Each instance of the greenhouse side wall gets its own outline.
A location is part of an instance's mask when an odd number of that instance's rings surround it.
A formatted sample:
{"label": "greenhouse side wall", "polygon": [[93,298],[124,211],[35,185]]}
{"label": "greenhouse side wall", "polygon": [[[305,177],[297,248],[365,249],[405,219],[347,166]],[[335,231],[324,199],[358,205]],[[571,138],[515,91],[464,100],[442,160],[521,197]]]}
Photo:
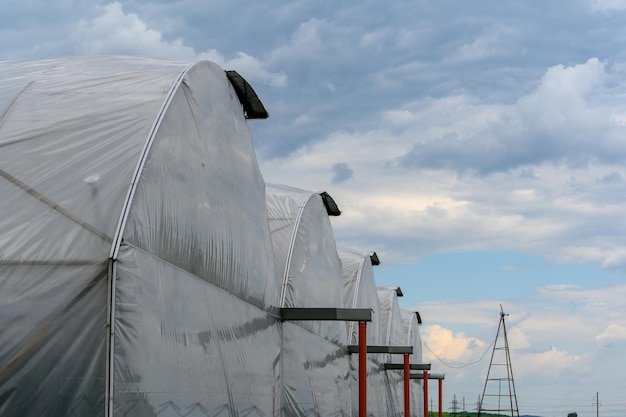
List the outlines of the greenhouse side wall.
{"label": "greenhouse side wall", "polygon": [[104,410],[106,339],[105,333],[107,289],[107,264],[78,266],[54,265],[0,265],[0,400],[0,416],[12,417],[66,416],[71,417],[103,415]]}
{"label": "greenhouse side wall", "polygon": [[[420,324],[418,320],[419,316],[417,312],[402,309],[401,311],[407,343],[408,346],[413,346],[413,353],[411,356],[411,364],[422,364],[422,349],[421,336],[419,330]],[[421,381],[416,379],[411,379],[410,390],[410,405],[411,415],[418,417],[423,417],[424,413],[423,392],[423,386]]]}
{"label": "greenhouse side wall", "polygon": [[280,374],[281,322],[267,310],[278,303],[277,288],[266,217],[264,187],[241,106],[223,70],[212,63],[203,62],[194,65],[185,75],[158,125],[132,200],[115,270],[116,286],[115,293],[113,415],[121,417],[168,415],[227,416],[277,416],[280,408]]}
{"label": "greenhouse side wall", "polygon": [[101,416],[105,414],[109,264],[109,252],[132,172],[148,132],[173,79],[186,65],[181,63],[165,65],[160,61],[141,58],[76,57],[63,59],[5,62],[0,65],[0,267],[0,416],[9,417],[66,416],[70,417]]}
{"label": "greenhouse side wall", "polygon": [[[380,316],[382,339],[383,345],[392,346],[406,346],[406,339],[402,317],[397,295],[400,290],[396,287],[377,287],[377,293],[380,303]],[[404,403],[404,386],[403,371],[397,370],[387,370],[385,373],[385,382],[388,411],[388,416],[402,416]],[[403,355],[385,355],[385,363],[403,364]]]}
{"label": "greenhouse side wall", "polygon": [[283,357],[283,401],[284,405],[282,417],[303,416],[310,415],[323,417],[338,416],[349,416],[351,411],[351,405],[349,357],[345,347],[329,341],[296,324],[284,323],[284,337],[282,353]]}
{"label": "greenhouse side wall", "polygon": [[151,255],[126,245],[120,253],[116,305],[115,388],[114,395],[116,416],[160,416],[165,415],[230,416],[245,415],[253,412],[261,416],[277,415],[279,393],[280,322],[261,309],[211,285],[168,263],[155,260]]}
{"label": "greenhouse side wall", "polygon": [[[343,308],[342,290],[343,286],[343,276],[328,212],[319,194],[292,187],[266,184],[267,206],[276,270],[282,272],[277,276],[282,285],[281,307],[293,308],[306,307]],[[350,391],[349,362],[346,346],[347,334],[345,321],[313,321],[286,322],[283,326],[283,416],[315,415],[320,416],[350,416]]]}
{"label": "greenhouse side wall", "polygon": [[[367,345],[382,345],[380,326],[380,305],[377,294],[371,257],[374,253],[339,247],[338,253],[341,260],[344,279],[344,304],[349,308],[366,308],[372,310],[372,321],[367,323],[366,328]],[[386,397],[385,375],[383,370],[384,355],[368,353],[366,362],[367,370],[367,416],[385,417],[389,414]],[[350,355],[352,406],[352,416],[356,417],[359,413],[358,366],[358,355]],[[349,323],[348,344],[353,345],[358,345],[358,323]]]}

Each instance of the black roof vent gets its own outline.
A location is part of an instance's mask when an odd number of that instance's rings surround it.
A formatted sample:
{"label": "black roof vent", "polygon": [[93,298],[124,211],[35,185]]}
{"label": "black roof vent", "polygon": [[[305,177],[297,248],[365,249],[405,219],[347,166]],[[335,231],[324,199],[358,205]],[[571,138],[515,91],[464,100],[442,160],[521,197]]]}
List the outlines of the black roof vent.
{"label": "black roof vent", "polygon": [[264,107],[261,101],[249,83],[240,75],[235,71],[225,71],[228,78],[235,90],[240,102],[243,107],[246,119],[265,119],[269,117],[269,114]]}
{"label": "black roof vent", "polygon": [[370,255],[371,262],[373,266],[379,265],[380,263],[380,261],[376,253],[377,252],[372,252],[372,255]]}
{"label": "black roof vent", "polygon": [[342,213],[341,212],[333,198],[326,192],[325,191],[318,194],[322,197],[322,200],[324,205],[329,216],[338,216]]}

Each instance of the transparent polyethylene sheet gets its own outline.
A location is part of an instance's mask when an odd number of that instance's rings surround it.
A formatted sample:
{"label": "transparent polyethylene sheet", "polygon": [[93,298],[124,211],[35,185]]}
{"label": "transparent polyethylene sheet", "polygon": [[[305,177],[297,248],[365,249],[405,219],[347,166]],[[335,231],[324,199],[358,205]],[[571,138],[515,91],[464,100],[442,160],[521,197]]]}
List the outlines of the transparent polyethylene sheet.
{"label": "transparent polyethylene sheet", "polygon": [[0,63],[0,173],[0,253],[5,261],[40,262],[44,260],[65,261],[92,261],[108,255],[132,174],[149,131],[173,79],[185,67],[181,64],[165,64],[160,61],[133,58],[119,59],[78,58],[41,61]]}
{"label": "transparent polyethylene sheet", "polygon": [[[367,344],[372,345],[381,345],[380,306],[374,276],[374,272],[370,257],[373,253],[338,247],[338,252],[342,265],[344,280],[344,304],[346,308],[366,308],[372,310],[372,321],[367,323],[366,330]],[[353,345],[358,344],[358,324],[351,322],[348,326],[349,330],[348,337],[348,344]]]}
{"label": "transparent polyethylene sheet", "polygon": [[0,415],[5,417],[54,416],[93,416],[102,415],[104,410],[105,386],[107,271],[107,263],[79,265],[0,265]]}
{"label": "transparent polyethylene sheet", "polygon": [[[266,184],[267,212],[276,269],[278,273],[278,282],[282,283],[281,294],[281,307],[322,307],[343,308],[343,278],[341,262],[338,255],[331,223],[325,207],[319,194],[290,187],[270,184]],[[299,325],[330,340],[346,345],[347,341],[346,322],[302,321]]]}
{"label": "transparent polyethylene sheet", "polygon": [[326,340],[295,324],[286,322],[283,326],[282,370],[283,392],[283,416],[302,416],[306,415],[327,416],[347,416],[351,415],[350,376],[349,357],[345,347]]}
{"label": "transparent polyethylene sheet", "polygon": [[0,63],[0,226],[0,414],[4,416],[66,416],[103,415],[105,406],[107,297],[109,280],[107,259],[125,195],[139,154],[173,78],[183,69],[184,65],[145,59],[72,58],[40,61]]}
{"label": "transparent polyethylene sheet", "polygon": [[[388,415],[388,411],[384,372],[383,367],[382,355],[372,354],[368,354],[366,363],[367,369],[367,416],[385,417]],[[352,400],[352,416],[357,417],[359,414],[359,392],[358,369],[358,355],[350,355],[350,372]]]}
{"label": "transparent polyethylene sheet", "polygon": [[[339,247],[338,253],[341,260],[344,277],[344,302],[347,308],[367,308],[372,310],[372,322],[366,323],[367,345],[380,345],[384,344],[382,340],[380,304],[375,283],[373,266],[371,262],[372,252],[343,248]],[[387,378],[383,368],[387,355],[379,354],[367,354],[367,415],[372,416],[381,416],[393,415],[393,404],[389,399],[387,388]],[[350,356],[353,416],[358,415],[358,397],[358,354]],[[349,344],[358,345],[358,323],[349,323]]]}
{"label": "transparent polyethylene sheet", "polygon": [[[380,316],[382,344],[388,346],[405,346],[407,339],[405,332],[397,295],[397,287],[377,287],[377,293],[380,303]],[[404,398],[404,386],[403,371],[397,370],[389,370],[385,372],[385,383],[387,398],[387,403],[390,411],[395,412],[403,412]],[[390,363],[403,364],[404,360],[404,355],[383,355],[385,363]]]}
{"label": "transparent polyethylene sheet", "polygon": [[251,415],[268,416],[277,415],[275,411],[280,394],[279,388],[280,322],[265,311],[226,292],[189,273],[130,246],[124,246],[121,250],[117,269],[114,376],[114,416],[130,416],[183,415],[213,416]]}
{"label": "transparent polyethylene sheet", "polygon": [[157,131],[137,188],[124,234],[125,241],[197,276],[261,308],[272,305],[278,305],[276,281],[265,208],[265,185],[259,169],[246,122],[239,101],[223,70],[210,62],[199,62],[189,69],[174,95]]}
{"label": "transparent polyethylene sheet", "polygon": [[[112,417],[272,416],[293,415],[346,416],[358,412],[357,355],[347,356],[344,343],[356,344],[357,325],[346,331],[344,322],[327,328],[280,322],[275,313],[281,302],[282,280],[277,279],[268,223],[265,189],[240,103],[222,68],[206,61],[191,65],[140,58],[75,58],[23,63],[0,63],[0,360],[0,415],[12,417],[69,416],[103,416],[110,398]],[[285,303],[315,306],[321,299],[330,307],[372,308],[374,321],[368,324],[368,344],[381,344],[380,311],[369,252],[336,250],[329,219],[317,194],[309,193],[302,203],[292,245],[290,269],[303,275],[287,274]],[[383,354],[368,357],[368,415],[387,416],[394,405],[387,402]],[[109,260],[117,230],[122,224],[119,257]],[[109,318],[113,329],[111,344],[107,338]]]}
{"label": "transparent polyethylene sheet", "polygon": [[[395,346],[404,346],[406,343],[406,337],[400,308],[397,295],[397,287],[377,287],[377,293],[380,304],[380,312],[381,334],[382,341],[384,345]],[[402,363],[401,357],[397,363]],[[398,360],[395,354],[393,358]]]}
{"label": "transparent polyethylene sheet", "polygon": [[[422,347],[417,316],[415,312],[407,310],[401,309],[401,313],[403,320],[404,327],[407,340],[407,345],[413,346],[413,355],[411,355],[411,363],[416,364],[422,364]],[[411,380],[410,395],[410,406],[411,414],[418,417],[423,417],[423,387],[420,380]]]}
{"label": "transparent polyethylene sheet", "polygon": [[419,364],[422,363],[422,345],[417,313],[409,310],[401,309],[400,313],[402,317],[404,330],[405,336],[406,334],[407,345],[413,346],[413,353],[411,356],[411,363]]}

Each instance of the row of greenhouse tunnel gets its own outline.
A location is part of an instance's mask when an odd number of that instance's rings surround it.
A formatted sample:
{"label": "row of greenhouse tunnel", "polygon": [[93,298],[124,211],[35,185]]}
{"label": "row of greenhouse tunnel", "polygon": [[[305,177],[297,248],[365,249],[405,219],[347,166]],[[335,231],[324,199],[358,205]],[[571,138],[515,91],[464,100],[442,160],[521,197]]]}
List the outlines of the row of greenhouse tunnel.
{"label": "row of greenhouse tunnel", "polygon": [[[304,190],[285,179],[284,184],[266,183],[258,163],[247,123],[255,114],[265,118],[259,99],[244,79],[208,61],[185,63],[134,57],[75,57],[71,58],[0,63],[0,404],[0,416],[208,417],[359,417],[359,355],[349,348],[359,345],[359,322],[338,320],[283,320],[282,309],[346,309],[372,312],[366,327],[367,346],[411,347],[410,364],[423,365],[419,312],[399,308],[400,288],[376,285],[375,272],[379,259],[374,248],[339,247],[331,222],[342,206],[324,190]],[[379,417],[405,416],[406,407],[404,370],[386,369],[386,364],[403,364],[403,354],[366,353],[367,415]],[[410,379],[410,416],[424,417],[423,381]]]}

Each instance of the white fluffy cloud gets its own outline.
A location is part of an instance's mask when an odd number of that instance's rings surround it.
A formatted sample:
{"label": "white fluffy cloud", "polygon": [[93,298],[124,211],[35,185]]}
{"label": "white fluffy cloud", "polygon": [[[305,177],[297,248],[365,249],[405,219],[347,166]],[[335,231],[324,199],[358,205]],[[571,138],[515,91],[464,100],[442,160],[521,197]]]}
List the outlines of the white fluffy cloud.
{"label": "white fluffy cloud", "polygon": [[422,330],[422,340],[428,348],[424,350],[424,360],[431,362],[438,359],[448,362],[452,362],[467,361],[477,353],[482,353],[488,345],[487,343],[474,337],[470,337],[462,332],[454,333],[450,330],[439,325],[425,326]]}
{"label": "white fluffy cloud", "polygon": [[122,54],[146,56],[174,59],[192,59],[195,54],[193,49],[185,45],[181,39],[170,41],[164,39],[162,34],[157,30],[149,28],[140,18],[137,14],[131,13],[127,14],[123,11],[122,4],[118,2],[114,2],[107,5],[102,8],[101,14],[91,19],[84,19],[79,22],[75,35],[78,52],[82,54]]}
{"label": "white fluffy cloud", "polygon": [[78,24],[74,34],[76,49],[79,54],[102,55],[135,55],[180,60],[211,60],[226,69],[233,69],[238,71],[250,81],[259,81],[274,87],[285,87],[287,80],[286,74],[280,72],[273,72],[268,70],[264,62],[244,52],[237,52],[233,58],[225,58],[221,53],[214,49],[199,53],[179,38],[168,40],[160,30],[149,27],[136,13],[126,13],[119,1],[105,5],[99,9],[100,14],[90,19],[82,19]]}
{"label": "white fluffy cloud", "polygon": [[621,341],[626,341],[626,327],[622,325],[610,324],[602,333],[596,336],[596,340],[604,342]]}
{"label": "white fluffy cloud", "polygon": [[[513,104],[487,104],[466,98],[452,103],[450,97],[413,104],[414,120],[406,125],[404,135],[414,137],[412,150],[400,159],[403,165],[418,169],[431,168],[475,171],[484,174],[503,172],[528,165],[537,165],[542,162],[580,164],[595,160],[611,162],[626,155],[624,148],[618,144],[625,131],[617,122],[625,108],[624,103],[618,104],[604,96],[624,97],[626,92],[617,87],[608,92],[605,83],[607,77],[605,64],[593,57],[586,62],[569,67],[558,65],[548,69],[533,92],[521,97]],[[406,113],[403,119],[411,121]]]}
{"label": "white fluffy cloud", "polygon": [[[606,377],[618,379],[614,374],[616,369],[623,369],[621,358],[626,348],[626,312],[623,300],[626,295],[626,286],[620,285],[606,288],[586,289],[576,285],[558,284],[544,287],[531,296],[512,300],[505,304],[506,324],[511,363],[520,400],[541,395],[541,389],[552,389],[556,398],[569,396],[568,384],[601,384]],[[436,324],[421,327],[422,339],[425,344],[424,361],[432,363],[433,372],[447,372],[446,388],[459,396],[477,393],[478,387],[468,391],[468,387],[484,384],[491,357],[498,322],[493,310],[495,301],[467,302],[426,302],[415,306],[423,317],[436,318]],[[503,330],[500,329],[497,347],[504,347]],[[494,363],[506,363],[504,356],[494,356]],[[502,355],[503,351],[498,349],[494,355]],[[492,372],[501,372],[494,368]]]}
{"label": "white fluffy cloud", "polygon": [[[626,242],[621,241],[626,229],[620,220],[625,209],[626,170],[618,161],[626,156],[626,148],[620,144],[626,128],[615,122],[617,115],[626,111],[626,102],[616,103],[617,99],[626,95],[620,88],[607,89],[607,80],[618,74],[607,74],[606,64],[593,57],[583,63],[570,66],[557,65],[547,69],[534,90],[512,103],[494,103],[464,95],[422,99],[381,113],[377,130],[333,132],[317,143],[301,148],[287,158],[260,160],[265,177],[273,182],[284,182],[284,173],[289,171],[291,183],[309,189],[328,188],[343,209],[343,215],[334,221],[340,240],[350,228],[353,240],[362,240],[366,233],[389,261],[414,260],[421,255],[438,251],[509,249],[542,254],[554,262],[595,262],[608,268],[619,267],[626,263]],[[338,164],[350,165],[353,175],[344,182],[333,182],[333,167]],[[353,234],[360,224],[364,234]]]}
{"label": "white fluffy cloud", "polygon": [[217,64],[226,69],[235,69],[250,82],[255,81],[261,81],[273,87],[285,87],[287,84],[287,76],[282,72],[272,72],[267,69],[265,64],[260,60],[252,56],[242,52],[238,52],[235,57],[228,59],[223,56],[217,51],[213,49],[196,55],[196,59],[209,60]]}

